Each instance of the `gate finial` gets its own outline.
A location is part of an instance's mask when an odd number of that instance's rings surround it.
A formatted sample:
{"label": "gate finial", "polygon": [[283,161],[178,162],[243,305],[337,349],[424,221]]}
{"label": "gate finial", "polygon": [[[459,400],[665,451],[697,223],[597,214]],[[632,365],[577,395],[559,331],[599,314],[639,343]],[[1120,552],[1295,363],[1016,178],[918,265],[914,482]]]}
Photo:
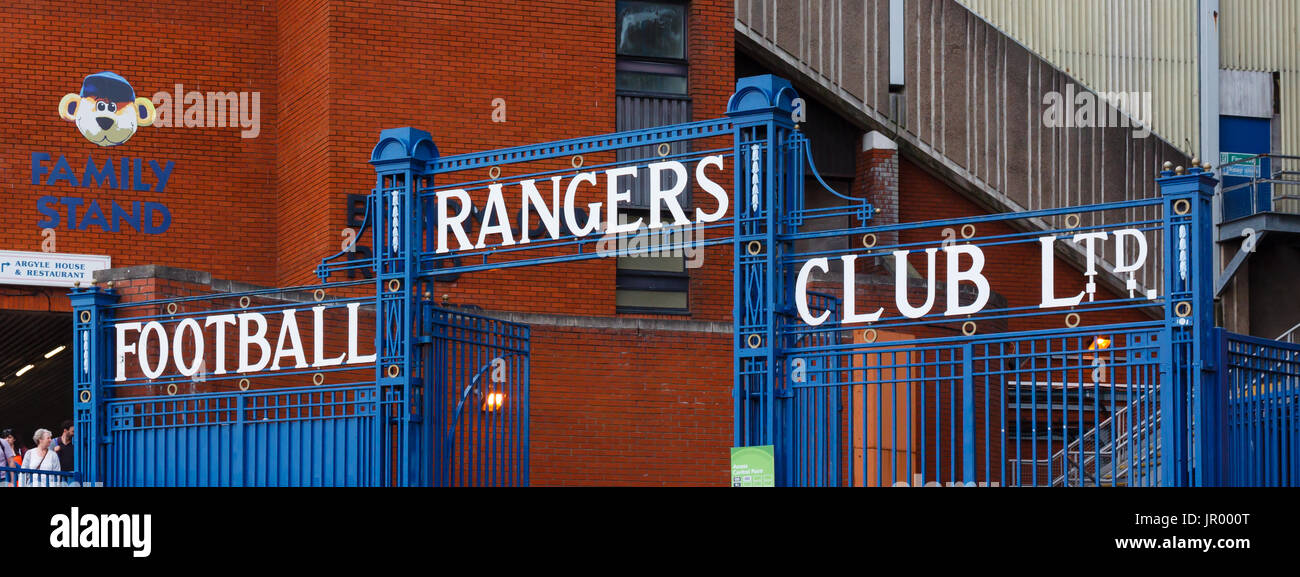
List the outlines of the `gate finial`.
{"label": "gate finial", "polygon": [[402,161],[414,161],[429,162],[437,159],[439,155],[437,148],[428,132],[411,127],[390,128],[382,131],[378,142],[372,151],[371,164],[378,165]]}
{"label": "gate finial", "polygon": [[737,80],[735,93],[731,97],[728,103],[727,112],[729,116],[740,114],[759,112],[785,112],[783,116],[789,119],[794,107],[794,100],[799,97],[788,80],[770,74],[743,78]]}

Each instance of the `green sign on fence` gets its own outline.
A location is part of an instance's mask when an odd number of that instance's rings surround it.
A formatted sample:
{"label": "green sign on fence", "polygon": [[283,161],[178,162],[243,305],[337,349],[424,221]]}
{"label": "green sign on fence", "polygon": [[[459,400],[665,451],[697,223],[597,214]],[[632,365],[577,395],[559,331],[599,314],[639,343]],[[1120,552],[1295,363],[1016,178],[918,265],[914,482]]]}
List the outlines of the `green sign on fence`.
{"label": "green sign on fence", "polygon": [[774,448],[772,444],[762,446],[740,447],[731,447],[731,475],[733,487],[775,487],[775,469]]}
{"label": "green sign on fence", "polygon": [[[1259,160],[1256,154],[1246,153],[1220,152],[1220,171],[1222,176],[1228,176],[1250,178],[1258,178],[1259,174]],[[1240,161],[1244,161],[1250,159],[1250,162],[1242,162],[1239,164],[1230,164]]]}

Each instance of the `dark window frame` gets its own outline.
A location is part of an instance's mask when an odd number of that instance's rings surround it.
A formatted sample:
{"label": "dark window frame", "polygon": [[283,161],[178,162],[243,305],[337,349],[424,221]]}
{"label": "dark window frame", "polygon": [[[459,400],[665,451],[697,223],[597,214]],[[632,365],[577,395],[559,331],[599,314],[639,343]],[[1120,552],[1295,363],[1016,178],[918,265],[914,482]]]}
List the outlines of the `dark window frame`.
{"label": "dark window frame", "polygon": [[660,97],[689,100],[691,85],[689,75],[689,65],[691,45],[690,40],[690,27],[689,0],[639,0],[651,3],[677,5],[683,7],[682,38],[682,58],[624,55],[618,54],[618,47],[620,30],[616,27],[614,31],[615,39],[616,72],[629,72],[678,76],[685,80],[685,93],[622,90],[616,88],[616,95]]}
{"label": "dark window frame", "polygon": [[[682,6],[682,58],[624,55],[618,54],[619,36],[621,32],[616,25],[615,32],[616,75],[621,72],[652,74],[680,77],[684,80],[684,93],[619,89],[616,78],[616,97],[627,97],[683,101],[689,104],[692,100],[690,96],[691,84],[689,76],[690,52],[690,13],[689,0],[645,0],[654,3]],[[690,274],[683,255],[681,271],[646,270],[620,266],[621,257],[616,260],[616,299],[619,290],[636,290],[658,292],[679,293],[684,296],[685,308],[666,308],[642,306],[616,306],[616,314],[643,314],[690,316]],[[649,217],[649,207],[620,207],[620,212],[645,219]],[[653,284],[659,284],[659,288],[645,288]]]}
{"label": "dark window frame", "polygon": [[[616,298],[618,290],[632,290],[680,293],[684,294],[686,306],[682,308],[666,308],[616,305],[616,314],[655,314],[685,316],[690,316],[690,274],[685,265],[686,258],[684,254],[681,258],[682,267],[680,271],[671,271],[629,268],[618,265],[623,257],[616,257]],[[632,208],[620,210],[620,214],[626,214],[630,217],[639,217],[646,221],[649,217],[649,209]],[[675,286],[656,288],[646,288],[643,283],[662,282]]]}

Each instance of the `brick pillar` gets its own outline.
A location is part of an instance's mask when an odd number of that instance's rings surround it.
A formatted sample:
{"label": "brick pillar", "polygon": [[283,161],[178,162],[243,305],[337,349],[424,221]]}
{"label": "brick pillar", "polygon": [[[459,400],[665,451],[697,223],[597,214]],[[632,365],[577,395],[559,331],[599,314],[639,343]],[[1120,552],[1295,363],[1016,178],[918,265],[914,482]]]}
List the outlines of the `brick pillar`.
{"label": "brick pillar", "polygon": [[[899,199],[899,166],[897,145],[879,132],[873,131],[863,135],[861,148],[855,153],[855,175],[852,186],[852,196],[868,199],[876,211],[868,225],[875,226],[898,223]],[[883,259],[873,259],[859,268],[859,272],[882,277],[878,281],[887,284],[893,281],[883,264]],[[876,248],[897,244],[898,232],[877,233]],[[870,250],[861,244],[861,237],[848,238],[850,246],[859,250]]]}
{"label": "brick pillar", "polygon": [[[867,198],[877,211],[873,216],[872,225],[898,224],[899,190],[899,165],[897,144],[879,132],[873,131],[863,135],[861,149],[856,153],[855,166],[855,176],[852,189],[853,196]],[[881,245],[895,244],[897,240],[897,233],[888,233],[888,238],[881,237],[877,243]]]}

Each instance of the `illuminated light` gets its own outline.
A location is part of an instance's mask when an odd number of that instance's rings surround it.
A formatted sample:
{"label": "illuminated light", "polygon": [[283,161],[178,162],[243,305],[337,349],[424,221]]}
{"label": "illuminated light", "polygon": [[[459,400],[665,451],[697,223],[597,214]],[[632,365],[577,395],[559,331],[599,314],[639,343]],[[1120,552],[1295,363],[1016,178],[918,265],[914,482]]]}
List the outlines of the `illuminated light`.
{"label": "illuminated light", "polygon": [[34,368],[35,365],[29,364],[22,368],[17,371],[15,376],[19,376],[19,377],[23,375],[27,372]]}
{"label": "illuminated light", "polygon": [[504,405],[505,399],[505,393],[501,392],[490,392],[485,395],[482,410],[488,412],[493,412],[499,409]]}
{"label": "illuminated light", "polygon": [[1105,336],[1097,336],[1087,349],[1091,351],[1108,349],[1110,347],[1112,340]]}
{"label": "illuminated light", "polygon": [[0,382],[0,387],[3,387],[5,384],[5,382],[1,381]]}
{"label": "illuminated light", "polygon": [[48,352],[44,356],[44,358],[48,359],[61,352],[66,349],[66,346],[61,345],[56,348]]}

